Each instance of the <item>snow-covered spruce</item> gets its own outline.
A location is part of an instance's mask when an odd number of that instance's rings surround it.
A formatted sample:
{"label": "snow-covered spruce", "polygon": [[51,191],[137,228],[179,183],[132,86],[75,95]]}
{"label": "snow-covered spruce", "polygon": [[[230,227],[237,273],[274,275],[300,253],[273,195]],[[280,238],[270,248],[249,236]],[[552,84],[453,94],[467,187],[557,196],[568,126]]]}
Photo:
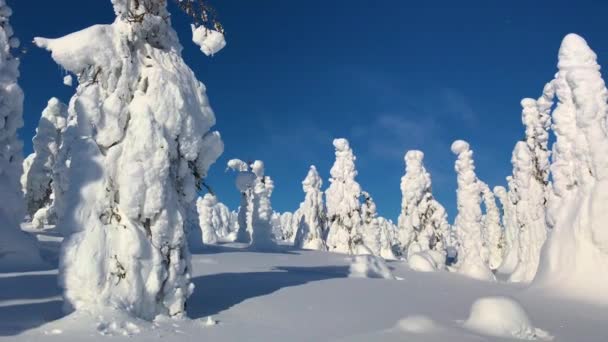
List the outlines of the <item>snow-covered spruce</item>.
{"label": "snow-covered spruce", "polygon": [[46,224],[56,224],[54,185],[54,168],[62,141],[62,137],[67,125],[67,106],[55,98],[51,98],[43,111],[34,137],[32,141],[34,152],[24,161],[24,173],[21,180],[26,203],[27,213],[30,217],[35,228],[42,228]]}
{"label": "snow-covered spruce", "polygon": [[34,240],[20,230],[20,223],[24,216],[25,211],[21,189],[20,180],[22,173],[22,143],[17,136],[17,131],[23,124],[23,103],[24,95],[17,82],[19,75],[19,60],[12,56],[11,49],[19,47],[19,40],[13,36],[13,30],[8,20],[12,11],[6,4],[4,0],[0,0],[0,192],[1,196],[0,205],[0,270],[12,270],[18,265],[24,267],[33,267],[40,264],[41,260]]}
{"label": "snow-covered spruce", "polygon": [[402,202],[402,209],[398,221],[398,236],[402,255],[408,258],[412,255],[418,253],[428,253],[430,250],[433,257],[429,256],[431,260],[437,260],[436,266],[442,269],[445,264],[446,252],[446,238],[449,231],[449,226],[445,209],[435,200],[432,194],[431,178],[423,164],[424,153],[420,151],[413,150],[407,152],[404,158],[406,167],[405,174],[401,180]]}
{"label": "snow-covered spruce", "polygon": [[[302,214],[301,210],[299,209],[292,213],[290,212],[285,212],[280,215],[281,227],[283,237],[284,241],[294,244],[295,240],[300,220],[301,220]],[[323,239],[325,238],[326,229],[323,233]]]}
{"label": "snow-covered spruce", "polygon": [[302,184],[303,190],[305,193],[305,198],[300,207],[301,217],[298,225],[294,243],[294,246],[299,248],[317,250],[326,250],[326,247],[323,235],[327,224],[327,216],[323,199],[323,192],[321,191],[322,181],[315,167],[311,166],[307,175]]}
{"label": "snow-covered spruce", "polygon": [[60,272],[67,302],[77,310],[96,311],[104,307],[126,311],[135,316],[150,319],[159,314],[181,317],[185,312],[185,303],[193,288],[190,278],[190,257],[185,238],[186,211],[196,195],[197,183],[205,177],[210,166],[224,150],[218,133],[209,130],[216,122],[205,93],[205,89],[182,59],[180,46],[164,0],[136,1],[112,0],[116,18],[112,25],[96,25],[57,39],[35,38],[35,44],[51,52],[54,60],[68,71],[78,76],[79,85],[70,103],[69,112],[75,119],[68,124],[73,136],[69,145],[71,162],[65,212],[59,223],[73,233],[64,241]]}
{"label": "snow-covered spruce", "polygon": [[516,218],[516,204],[514,188],[512,177],[508,176],[507,181],[510,189],[508,192],[504,186],[496,186],[494,189],[494,195],[499,200],[502,210],[502,224],[504,231],[503,261],[497,271],[497,272],[505,275],[510,275],[514,270],[518,262],[519,240],[519,229]]}
{"label": "snow-covered spruce", "polygon": [[559,292],[563,295],[576,297],[597,303],[608,304],[608,294],[604,289],[608,281],[608,230],[606,226],[608,215],[606,208],[608,201],[608,138],[606,130],[608,92],[601,76],[596,54],[591,50],[584,39],[573,33],[564,38],[559,51],[558,72],[553,83],[559,103],[553,113],[553,127],[556,137],[551,168],[553,183],[553,193],[549,199],[548,218],[553,228],[544,248],[537,276],[534,281],[535,286],[547,290]]}
{"label": "snow-covered spruce", "polygon": [[204,244],[215,244],[222,241],[230,241],[233,239],[231,235],[236,228],[236,218],[226,205],[218,201],[217,197],[214,194],[208,193],[196,200],[196,222],[190,227],[189,238],[191,247],[199,247]]}
{"label": "snow-covered spruce", "polygon": [[361,208],[362,223],[361,230],[361,235],[363,240],[363,244],[370,250],[373,255],[380,256],[382,248],[381,243],[381,238],[382,231],[378,217],[376,205],[371,195],[367,192],[363,191],[361,194],[363,201]]}
{"label": "snow-covered spruce", "polygon": [[514,282],[528,282],[532,280],[537,272],[541,249],[547,237],[546,211],[547,207],[549,183],[549,158],[548,143],[550,120],[550,111],[553,104],[554,92],[553,84],[549,83],[545,87],[542,95],[538,100],[528,99],[522,100],[522,121],[526,128],[526,140],[517,144],[514,150],[512,159],[513,169],[513,182],[517,190],[514,194],[516,198],[516,218],[519,229],[518,262],[510,278]]}
{"label": "snow-covered spruce", "polygon": [[504,231],[501,222],[501,218],[500,211],[497,206],[494,194],[485,183],[481,183],[482,198],[485,209],[485,214],[483,218],[483,222],[484,244],[487,251],[487,263],[491,270],[495,270],[499,268],[503,260],[504,254]]}
{"label": "snow-covered spruce", "polygon": [[473,159],[473,151],[471,151],[468,143],[461,140],[457,140],[452,144],[451,149],[457,157],[455,168],[457,175],[457,203],[458,213],[454,223],[454,228],[458,237],[458,262],[456,266],[458,272],[476,279],[485,280],[493,280],[496,279],[483,259],[484,250],[482,232],[483,227],[481,205],[481,189],[480,182],[477,178]]}
{"label": "snow-covered spruce", "polygon": [[249,243],[252,247],[260,249],[271,249],[275,247],[275,243],[273,240],[272,214],[273,215],[270,199],[274,186],[271,178],[264,175],[264,165],[262,161],[257,160],[250,164],[248,164],[238,159],[233,159],[228,162],[228,168],[237,172],[236,185],[242,195],[238,216],[238,225],[237,242]]}
{"label": "snow-covered spruce", "polygon": [[361,227],[362,223],[360,198],[361,194],[361,189],[359,184],[355,180],[357,173],[354,163],[356,159],[350,146],[348,140],[340,138],[333,141],[335,152],[336,160],[330,171],[330,187],[325,191],[329,228],[326,243],[329,251],[350,254],[358,254],[359,249],[363,244],[361,233]]}
{"label": "snow-covered spruce", "polygon": [[217,227],[219,224],[214,208],[218,203],[217,198],[213,195],[208,193],[197,200],[196,204],[199,217],[199,223],[201,231],[202,243],[205,244],[215,244],[218,242]]}

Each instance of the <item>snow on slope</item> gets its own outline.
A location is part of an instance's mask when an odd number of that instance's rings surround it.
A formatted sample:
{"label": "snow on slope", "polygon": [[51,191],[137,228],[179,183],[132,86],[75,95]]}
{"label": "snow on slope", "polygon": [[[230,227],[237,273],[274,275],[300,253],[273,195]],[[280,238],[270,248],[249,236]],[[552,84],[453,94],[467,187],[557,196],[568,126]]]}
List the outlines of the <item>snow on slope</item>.
{"label": "snow on slope", "polygon": [[[510,341],[473,332],[463,326],[472,306],[479,298],[501,296],[513,297],[521,305],[532,323],[555,337],[554,341],[605,341],[608,337],[604,308],[544,296],[524,291],[518,285],[482,282],[457,274],[444,272],[422,273],[410,271],[402,262],[387,262],[397,280],[356,278],[348,278],[351,261],[350,256],[316,251],[300,251],[288,249],[271,253],[254,252],[246,249],[244,243],[210,247],[205,253],[192,255],[193,281],[197,288],[189,302],[188,312],[190,319],[178,320],[158,319],[152,323],[134,320],[112,312],[104,312],[98,316],[74,315],[63,317],[56,271],[0,274],[0,341],[108,341],[108,335],[131,341],[396,341],[420,342]],[[57,239],[52,236],[52,230],[38,234],[50,253],[56,250]],[[217,324],[208,326],[209,315]]]}

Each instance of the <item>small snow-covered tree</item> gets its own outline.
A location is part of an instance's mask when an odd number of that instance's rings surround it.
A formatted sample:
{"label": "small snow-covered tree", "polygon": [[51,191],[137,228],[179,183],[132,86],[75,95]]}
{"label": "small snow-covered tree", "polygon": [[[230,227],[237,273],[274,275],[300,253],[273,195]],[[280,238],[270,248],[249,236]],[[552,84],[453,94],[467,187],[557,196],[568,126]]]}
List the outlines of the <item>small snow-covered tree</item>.
{"label": "small snow-covered tree", "polygon": [[325,206],[323,202],[323,192],[321,191],[322,181],[315,167],[311,166],[307,175],[302,184],[305,195],[305,200],[301,203],[299,211],[301,215],[295,236],[294,246],[305,249],[320,250],[327,250],[323,235],[327,223]]}
{"label": "small snow-covered tree", "polygon": [[517,282],[528,282],[532,281],[537,271],[541,250],[547,236],[546,210],[548,198],[549,180],[549,170],[548,131],[550,124],[550,111],[553,103],[554,91],[552,84],[547,84],[544,89],[542,97],[537,100],[529,99],[522,100],[522,121],[526,128],[526,139],[516,144],[513,154],[513,181],[516,188],[516,219],[519,229],[518,236],[519,240],[518,263],[510,277],[510,281]]}
{"label": "small snow-covered tree", "polygon": [[336,160],[330,171],[331,176],[329,188],[325,191],[329,227],[326,242],[329,251],[350,254],[357,254],[363,243],[360,229],[362,224],[360,196],[361,196],[361,189],[359,184],[355,180],[357,173],[354,163],[356,159],[347,139],[334,139],[333,144],[335,148],[335,152]]}
{"label": "small snow-covered tree", "polygon": [[228,168],[237,171],[237,187],[242,195],[241,203],[238,216],[239,228],[236,241],[241,242],[248,243],[255,248],[265,249],[274,248],[275,244],[273,240],[272,227],[272,217],[273,213],[270,200],[274,186],[271,178],[264,175],[264,165],[262,161],[257,160],[250,164],[237,159],[233,159],[228,162]]}
{"label": "small snow-covered tree", "polygon": [[182,48],[173,29],[165,0],[130,1],[126,0],[112,0],[116,17],[111,25],[96,25],[57,39],[35,38],[36,45],[50,51],[54,60],[68,71],[78,76],[79,85],[70,103],[69,114],[75,119],[68,124],[65,135],[72,140],[62,145],[70,150],[69,184],[66,195],[65,212],[58,223],[71,233],[64,241],[60,272],[67,302],[78,310],[96,311],[101,308],[124,310],[137,317],[151,319],[160,314],[181,318],[185,312],[185,302],[192,291],[190,257],[185,235],[187,211],[210,167],[224,150],[219,134],[209,130],[216,123],[203,86],[181,58]]}
{"label": "small snow-covered tree", "polygon": [[432,194],[431,179],[423,164],[424,153],[420,151],[413,150],[407,152],[404,158],[406,166],[405,173],[401,180],[402,202],[402,210],[398,220],[398,231],[401,253],[406,257],[413,253],[417,253],[431,250],[445,254],[447,246],[446,240],[449,229],[446,211],[434,198]]}
{"label": "small snow-covered tree", "polygon": [[512,181],[512,177],[507,177],[510,191],[507,191],[505,187],[497,186],[494,189],[494,194],[499,201],[502,209],[502,225],[504,228],[504,246],[503,259],[498,271],[500,273],[510,275],[518,264],[519,240],[519,228],[517,224],[516,211],[516,201],[514,198],[515,189]]}
{"label": "small snow-covered tree", "polygon": [[363,201],[361,206],[362,222],[361,233],[364,245],[370,250],[373,255],[380,256],[382,247],[381,244],[381,238],[382,231],[378,217],[376,205],[373,199],[369,193],[363,191],[361,194]]}
{"label": "small snow-covered tree", "polygon": [[608,137],[606,131],[608,107],[608,91],[601,76],[596,54],[589,47],[583,37],[571,33],[564,38],[559,51],[558,72],[552,83],[559,102],[553,113],[553,127],[556,137],[551,168],[553,184],[553,192],[549,199],[548,218],[553,230],[544,248],[538,273],[534,281],[535,286],[597,303],[608,304],[608,293],[604,290],[608,279],[608,229],[606,229],[608,196]]}
{"label": "small snow-covered tree", "polygon": [[19,60],[13,57],[11,50],[19,46],[19,40],[13,36],[13,30],[9,22],[12,11],[6,4],[4,0],[0,0],[0,269],[5,270],[14,269],[15,265],[26,267],[38,265],[41,261],[34,240],[20,230],[20,223],[24,216],[25,211],[20,184],[20,180],[22,173],[22,143],[17,136],[17,131],[23,124],[23,103],[24,95],[17,82],[19,75]]}
{"label": "small snow-covered tree", "polygon": [[67,124],[67,106],[55,98],[51,98],[42,113],[33,141],[34,152],[26,159],[27,168],[24,164],[24,174],[22,178],[23,189],[27,208],[27,212],[35,228],[41,228],[46,224],[55,224],[56,217],[55,208],[55,196],[53,192],[54,168],[62,141],[62,136]]}
{"label": "small snow-covered tree", "polygon": [[387,260],[393,260],[397,259],[395,255],[394,249],[395,243],[396,238],[395,237],[397,229],[396,225],[394,225],[392,221],[388,220],[383,217],[378,217],[378,221],[380,228],[380,256]]}
{"label": "small snow-covered tree", "polygon": [[219,224],[217,215],[215,211],[215,208],[218,203],[216,196],[208,193],[197,200],[196,204],[199,217],[199,223],[201,231],[202,244],[216,244],[218,241],[218,237],[217,232]]}
{"label": "small snow-covered tree", "polygon": [[493,280],[496,279],[483,259],[484,248],[482,232],[483,228],[481,204],[481,189],[480,182],[476,176],[473,158],[473,151],[471,151],[468,143],[461,140],[457,140],[452,144],[451,149],[457,157],[455,168],[457,175],[457,205],[458,213],[454,223],[454,228],[458,237],[458,262],[456,266],[458,272],[476,279],[485,280]]}
{"label": "small snow-covered tree", "polygon": [[497,206],[494,194],[486,184],[480,182],[482,194],[482,199],[486,210],[483,220],[483,227],[485,247],[487,250],[487,263],[491,270],[495,270],[499,268],[502,262],[504,254],[504,231],[501,222],[501,218],[500,211]]}

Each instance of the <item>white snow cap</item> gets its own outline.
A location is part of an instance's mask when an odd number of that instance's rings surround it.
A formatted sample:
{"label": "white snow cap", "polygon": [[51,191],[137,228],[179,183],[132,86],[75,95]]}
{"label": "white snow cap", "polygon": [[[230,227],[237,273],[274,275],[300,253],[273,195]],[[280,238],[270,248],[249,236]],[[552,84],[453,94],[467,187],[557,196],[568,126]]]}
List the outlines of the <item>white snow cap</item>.
{"label": "white snow cap", "polygon": [[561,69],[567,69],[573,67],[591,67],[591,68],[599,71],[600,67],[597,63],[597,56],[590,48],[584,38],[576,34],[571,33],[564,38],[560,46],[558,68]]}
{"label": "white snow cap", "polygon": [[451,151],[455,154],[457,155],[465,152],[469,150],[470,148],[470,146],[468,142],[461,140],[455,140],[451,146]]}
{"label": "white snow cap", "polygon": [[193,23],[191,26],[192,34],[192,41],[199,46],[201,50],[205,55],[209,56],[213,56],[226,46],[226,42],[223,33],[215,30],[209,29],[203,26],[196,27]]}

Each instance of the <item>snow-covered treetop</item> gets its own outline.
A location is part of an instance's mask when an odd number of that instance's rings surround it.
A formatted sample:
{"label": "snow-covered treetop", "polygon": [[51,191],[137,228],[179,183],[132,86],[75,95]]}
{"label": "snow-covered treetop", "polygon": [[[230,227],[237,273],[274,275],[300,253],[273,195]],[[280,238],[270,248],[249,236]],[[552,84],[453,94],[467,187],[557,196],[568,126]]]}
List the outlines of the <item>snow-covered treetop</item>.
{"label": "snow-covered treetop", "polygon": [[[407,152],[404,158],[406,166],[406,173],[402,179],[401,184],[401,189],[404,197],[403,198],[404,204],[411,203],[415,205],[422,199],[417,197],[423,196],[424,192],[430,190],[431,186],[431,182],[430,175],[426,171],[423,164],[424,153],[417,150],[412,150]],[[413,196],[418,198],[409,198]]]}
{"label": "snow-covered treetop", "polygon": [[354,162],[356,159],[351,148],[350,148],[348,140],[341,138],[337,138],[339,139],[334,139],[333,144],[336,150],[335,152],[336,160],[330,171],[331,176],[335,180],[339,180],[354,179],[358,174],[355,168]]}
{"label": "snow-covered treetop", "polygon": [[575,67],[580,67],[589,68],[595,70],[600,70],[600,67],[597,63],[597,56],[590,48],[584,38],[576,34],[571,33],[564,38],[560,47],[558,58],[558,67],[560,70]]}
{"label": "snow-covered treetop", "polygon": [[227,164],[227,168],[232,170],[235,171],[246,171],[250,168],[249,167],[247,163],[239,159],[230,159]]}
{"label": "snow-covered treetop", "polygon": [[263,161],[257,160],[251,164],[251,168],[252,172],[256,175],[257,178],[261,178],[265,176],[264,175],[265,170]]}
{"label": "snow-covered treetop", "polygon": [[328,213],[330,217],[334,215],[347,215],[360,208],[359,198],[361,193],[360,185],[355,180],[357,173],[354,162],[356,158],[346,139],[336,139],[332,142],[336,150],[335,153],[336,159],[330,171],[330,186],[326,191],[327,205]]}
{"label": "snow-covered treetop", "polygon": [[321,178],[318,173],[316,168],[313,164],[310,168],[306,177],[302,182],[303,190],[306,193],[313,191],[318,190],[321,188],[323,183]]}
{"label": "snow-covered treetop", "polygon": [[460,140],[455,140],[451,146],[451,150],[454,154],[458,155],[470,150],[470,145],[466,141]]}

